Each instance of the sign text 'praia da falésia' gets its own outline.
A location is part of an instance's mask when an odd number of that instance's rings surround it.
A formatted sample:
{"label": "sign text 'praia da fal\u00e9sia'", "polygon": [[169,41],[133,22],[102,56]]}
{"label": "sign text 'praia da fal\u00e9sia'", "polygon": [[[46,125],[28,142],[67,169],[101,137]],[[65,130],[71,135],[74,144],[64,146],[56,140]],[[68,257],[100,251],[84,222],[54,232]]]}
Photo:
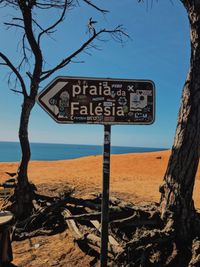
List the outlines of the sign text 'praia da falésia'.
{"label": "sign text 'praia da fal\u00e9sia'", "polygon": [[152,81],[134,80],[125,80],[103,79],[87,78],[65,77],[58,77],[39,94],[38,99],[39,104],[58,122],[63,123],[84,123],[107,124],[151,124],[154,120],[154,97],[155,99],[154,85]]}

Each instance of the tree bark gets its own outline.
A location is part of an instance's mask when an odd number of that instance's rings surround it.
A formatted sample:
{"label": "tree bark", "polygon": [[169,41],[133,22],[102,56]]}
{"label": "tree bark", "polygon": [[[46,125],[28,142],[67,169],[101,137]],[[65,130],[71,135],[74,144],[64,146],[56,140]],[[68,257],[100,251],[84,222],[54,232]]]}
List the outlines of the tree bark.
{"label": "tree bark", "polygon": [[24,102],[22,106],[21,116],[20,121],[19,134],[19,138],[21,147],[22,157],[18,170],[18,183],[23,186],[24,185],[25,186],[28,182],[27,171],[28,165],[29,159],[30,161],[31,154],[28,136],[28,125],[29,121],[30,113],[34,105],[34,102],[28,97],[26,98],[24,98]]}
{"label": "tree bark", "polygon": [[25,97],[24,100],[22,107],[20,122],[19,133],[19,137],[22,153],[22,158],[19,167],[18,166],[17,179],[18,183],[15,192],[16,204],[14,207],[15,211],[14,212],[16,216],[17,217],[21,217],[26,216],[31,213],[33,207],[32,203],[33,195],[33,188],[30,184],[28,180],[28,164],[30,160],[31,154],[29,141],[28,136],[28,128],[30,113],[35,103],[35,100],[34,100],[29,97]]}
{"label": "tree bark", "polygon": [[200,144],[200,41],[200,7],[199,0],[195,1],[188,1],[184,4],[188,14],[190,25],[191,55],[190,67],[183,90],[181,105],[178,118],[177,128],[171,155],[164,178],[164,182],[160,189],[161,191],[161,214],[163,219],[168,217],[167,216],[170,212],[174,218],[175,226],[177,226],[177,233],[182,240],[187,240],[191,233],[192,219],[194,212],[194,205],[192,197],[195,179],[199,160]]}

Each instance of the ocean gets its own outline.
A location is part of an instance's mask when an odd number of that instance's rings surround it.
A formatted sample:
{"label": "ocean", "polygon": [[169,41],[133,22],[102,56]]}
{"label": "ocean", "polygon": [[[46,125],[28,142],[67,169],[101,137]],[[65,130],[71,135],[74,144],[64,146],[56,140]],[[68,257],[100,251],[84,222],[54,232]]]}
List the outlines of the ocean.
{"label": "ocean", "polygon": [[[46,161],[55,160],[72,159],[77,158],[84,157],[82,156],[98,155],[102,154],[103,146],[93,145],[86,145],[64,144],[58,144],[36,143],[31,143],[31,160],[48,160]],[[0,142],[0,162],[11,162],[20,161],[21,153],[20,146],[18,142]],[[156,151],[167,150],[163,148],[155,148],[133,147],[129,147],[111,146],[111,153],[114,154],[139,153],[146,152],[152,152]]]}

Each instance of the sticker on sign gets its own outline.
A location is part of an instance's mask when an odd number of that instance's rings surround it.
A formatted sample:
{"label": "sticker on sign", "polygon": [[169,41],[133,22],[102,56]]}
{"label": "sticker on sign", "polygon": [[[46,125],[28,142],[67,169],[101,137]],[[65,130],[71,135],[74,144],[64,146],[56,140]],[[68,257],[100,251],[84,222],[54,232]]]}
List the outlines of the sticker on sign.
{"label": "sticker on sign", "polygon": [[58,123],[72,124],[73,123],[102,124],[108,124],[112,125],[117,124],[152,124],[155,119],[155,84],[150,80],[142,80],[99,78],[75,77],[69,77],[58,77],[49,84],[38,94],[37,99],[38,104]]}

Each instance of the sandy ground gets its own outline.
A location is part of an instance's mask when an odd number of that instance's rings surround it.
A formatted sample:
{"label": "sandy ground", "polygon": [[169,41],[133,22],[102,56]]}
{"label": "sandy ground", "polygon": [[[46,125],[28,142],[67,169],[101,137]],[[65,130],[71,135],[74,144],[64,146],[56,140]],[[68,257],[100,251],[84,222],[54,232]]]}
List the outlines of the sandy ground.
{"label": "sandy ground", "polygon": [[[110,189],[111,195],[116,194],[135,203],[139,201],[159,201],[160,196],[159,191],[159,186],[162,182],[167,165],[170,151],[160,151],[162,152],[140,153],[136,153],[120,155],[111,155],[111,166]],[[60,183],[67,182],[81,192],[83,191],[92,193],[101,192],[102,186],[102,156],[90,156],[71,160],[49,161],[31,161],[29,168],[29,178],[34,184],[51,183]],[[0,182],[9,177],[5,172],[15,172],[19,163],[8,162],[10,163],[0,163]],[[200,209],[200,168],[198,168],[195,187],[194,196],[196,206]]]}
{"label": "sandy ground", "polygon": [[[170,151],[163,151],[161,152],[117,155],[111,155],[111,162],[110,194],[134,203],[153,201],[159,202],[160,194],[158,190],[163,178],[167,165]],[[57,184],[62,187],[65,182],[76,188],[76,192],[81,196],[85,194],[101,192],[102,186],[102,156],[91,156],[73,160],[51,161],[31,161],[29,168],[29,177],[31,181],[37,185],[45,183],[50,184]],[[14,263],[18,266],[67,266],[71,267],[76,266],[90,266],[91,257],[87,256],[79,250],[77,246],[73,244],[73,239],[68,231],[53,237],[33,238],[28,241],[18,242],[14,242],[13,246],[14,250]],[[8,163],[0,163],[0,182],[4,181],[9,176],[4,172],[15,172],[19,163]],[[200,168],[199,166],[196,178],[194,194],[195,206],[200,209]],[[52,248],[52,252],[48,251]]]}

